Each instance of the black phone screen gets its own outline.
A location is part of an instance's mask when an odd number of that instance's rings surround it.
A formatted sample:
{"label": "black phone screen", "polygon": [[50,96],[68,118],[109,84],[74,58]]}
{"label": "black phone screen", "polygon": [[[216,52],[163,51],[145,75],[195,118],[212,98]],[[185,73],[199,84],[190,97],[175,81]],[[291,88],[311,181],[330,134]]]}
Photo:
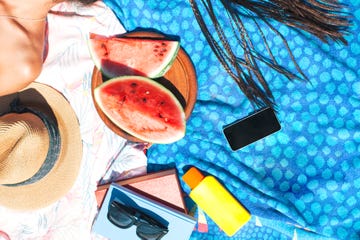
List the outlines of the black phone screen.
{"label": "black phone screen", "polygon": [[223,127],[223,132],[232,150],[237,150],[256,141],[269,135],[281,129],[280,124],[272,108],[270,107],[265,107],[244,118],[238,120],[230,124]]}

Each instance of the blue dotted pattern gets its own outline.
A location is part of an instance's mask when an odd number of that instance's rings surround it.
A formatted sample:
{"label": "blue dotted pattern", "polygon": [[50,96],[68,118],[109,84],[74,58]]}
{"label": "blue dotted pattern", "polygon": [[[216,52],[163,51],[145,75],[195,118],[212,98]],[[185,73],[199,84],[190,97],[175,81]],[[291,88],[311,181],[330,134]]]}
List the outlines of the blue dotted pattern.
{"label": "blue dotted pattern", "polygon": [[[350,35],[345,38],[349,41],[348,47],[335,43],[325,44],[310,36],[295,31],[278,23],[277,28],[285,36],[294,55],[310,82],[291,82],[265,66],[261,65],[278,107],[278,117],[282,127],[280,131],[235,152],[231,151],[222,133],[223,126],[245,116],[253,110],[250,103],[239,90],[236,84],[226,73],[207,44],[195,19],[188,1],[180,0],[166,1],[154,0],[150,1],[140,0],[104,0],[114,11],[127,30],[132,30],[138,27],[155,29],[165,33],[180,36],[182,46],[191,58],[196,69],[198,81],[198,97],[193,113],[188,122],[186,136],[176,143],[167,145],[154,145],[149,151],[149,169],[154,170],[174,164],[182,175],[184,166],[194,165],[218,178],[250,211],[253,217],[232,239],[293,239],[295,235],[300,239],[359,239],[360,231],[360,72],[360,9],[360,2],[356,0],[344,1],[354,16]],[[263,27],[263,30],[278,61],[289,69],[295,69],[281,40]],[[228,239],[210,219],[209,219],[209,230],[206,234],[194,231],[191,239]],[[244,20],[258,51],[266,51],[256,28]],[[219,10],[218,1],[212,1],[215,7]],[[255,217],[261,222],[261,226],[255,223]],[[238,53],[243,52],[239,46]]]}

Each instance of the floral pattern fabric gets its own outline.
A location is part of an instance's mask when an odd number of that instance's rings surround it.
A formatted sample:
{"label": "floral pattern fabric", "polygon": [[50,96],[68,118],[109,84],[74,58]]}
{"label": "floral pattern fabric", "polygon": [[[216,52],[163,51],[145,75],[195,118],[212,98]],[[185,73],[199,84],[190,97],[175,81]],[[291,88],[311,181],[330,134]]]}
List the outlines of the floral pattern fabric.
{"label": "floral pattern fabric", "polygon": [[[52,86],[63,94],[71,104],[79,120],[83,146],[83,154],[81,170],[74,185],[68,194],[55,203],[43,209],[25,212],[19,212],[9,209],[0,206],[0,230],[6,233],[13,240],[58,240],[92,239],[91,229],[94,218],[98,211],[94,192],[99,181],[103,183],[111,180],[129,177],[133,175],[143,174],[146,170],[147,158],[143,151],[144,145],[129,142],[113,133],[101,120],[94,107],[91,95],[91,78],[94,65],[90,56],[87,44],[87,35],[91,32],[107,35],[124,32],[124,29],[111,10],[100,1],[90,7],[85,7],[72,3],[63,3],[56,5],[48,16],[48,37],[49,51],[43,67],[43,71],[36,81]],[[36,198],[36,196],[29,196],[29,198]]]}

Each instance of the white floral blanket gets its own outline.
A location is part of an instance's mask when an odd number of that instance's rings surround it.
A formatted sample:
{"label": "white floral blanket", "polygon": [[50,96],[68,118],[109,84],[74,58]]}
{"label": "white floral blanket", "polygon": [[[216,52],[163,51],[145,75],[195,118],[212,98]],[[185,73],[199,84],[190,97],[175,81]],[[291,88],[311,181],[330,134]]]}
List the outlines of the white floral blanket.
{"label": "white floral blanket", "polygon": [[[90,31],[106,35],[122,33],[124,29],[112,12],[104,3],[98,2],[90,7],[85,7],[72,3],[62,3],[54,7],[48,17],[49,35],[48,34],[49,52],[45,61],[43,70],[37,81],[52,86],[64,94],[71,104],[79,119],[83,145],[83,155],[81,171],[76,182],[70,192],[64,197],[54,204],[41,210],[25,212],[17,212],[0,206],[0,231],[4,232],[13,240],[43,239],[60,240],[84,239],[101,238],[97,236],[92,236],[91,231],[92,222],[97,213],[97,207],[94,192],[99,180],[107,181],[144,173],[146,170],[147,158],[143,151],[144,146],[129,142],[113,133],[100,119],[93,105],[91,94],[91,74],[94,66],[89,54],[86,39]],[[36,196],[29,196],[29,198],[36,198]]]}

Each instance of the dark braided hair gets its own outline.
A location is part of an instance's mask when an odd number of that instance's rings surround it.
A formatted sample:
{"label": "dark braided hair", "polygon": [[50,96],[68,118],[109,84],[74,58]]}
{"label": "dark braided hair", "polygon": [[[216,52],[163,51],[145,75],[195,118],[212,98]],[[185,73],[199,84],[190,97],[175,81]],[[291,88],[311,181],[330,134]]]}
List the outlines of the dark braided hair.
{"label": "dark braided hair", "polygon": [[[343,44],[347,44],[343,34],[348,34],[347,29],[350,24],[349,15],[343,11],[345,7],[336,0],[218,0],[189,0],[196,18],[208,43],[224,68],[228,73],[236,82],[241,90],[253,105],[262,106],[266,105],[271,106],[275,106],[274,98],[264,76],[259,66],[260,63],[267,65],[290,80],[300,79],[301,80],[308,80],[307,76],[304,74],[296,62],[285,38],[272,24],[273,20],[282,23],[295,29],[304,31],[315,36],[324,42],[328,42],[332,40]],[[262,30],[264,26],[281,39],[296,69],[297,73],[290,71],[278,63]],[[250,19],[258,31],[267,52],[266,56],[256,50],[245,25],[243,21],[245,18]],[[240,45],[243,49],[241,56],[233,50],[234,42],[230,42],[223,29],[219,19],[229,24],[233,32],[236,41],[235,45]],[[220,1],[224,8],[220,14],[213,9],[212,1]],[[211,25],[205,23],[205,18],[210,19]]]}

